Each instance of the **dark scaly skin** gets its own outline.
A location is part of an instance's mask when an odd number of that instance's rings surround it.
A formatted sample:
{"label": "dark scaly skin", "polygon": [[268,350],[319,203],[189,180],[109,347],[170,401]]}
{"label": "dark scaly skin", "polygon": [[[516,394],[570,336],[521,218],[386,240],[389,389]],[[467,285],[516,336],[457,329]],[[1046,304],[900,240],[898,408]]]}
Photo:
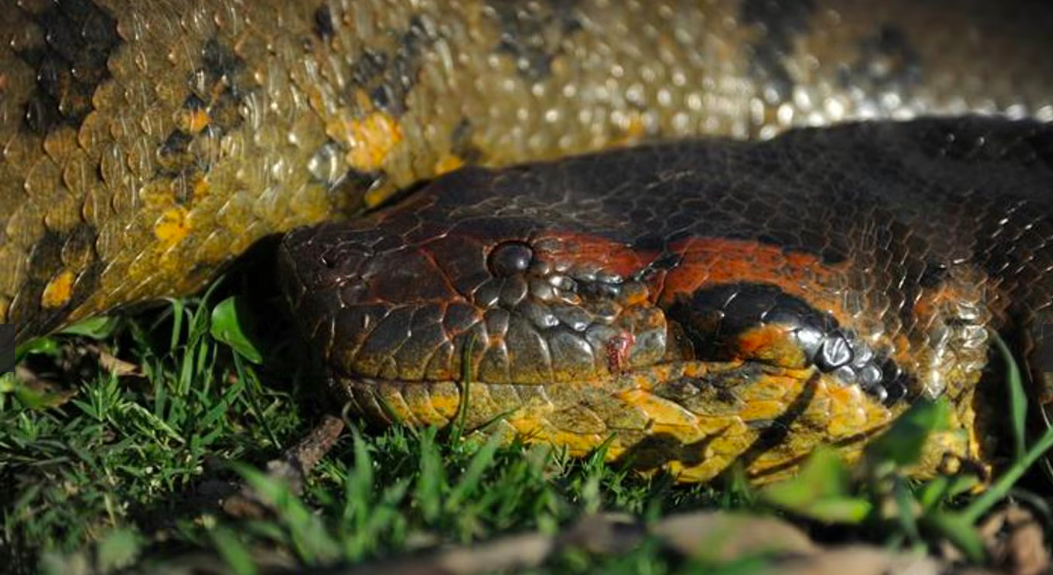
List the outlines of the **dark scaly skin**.
{"label": "dark scaly skin", "polygon": [[[990,410],[998,382],[980,382],[995,330],[1017,341],[1049,316],[1053,285],[1053,125],[969,118],[868,124],[791,132],[762,144],[707,140],[656,145],[498,171],[468,169],[442,177],[403,202],[363,220],[295,231],[287,237],[280,255],[291,305],[332,369],[333,388],[359,412],[379,421],[446,425],[456,416],[468,376],[467,426],[566,446],[579,455],[609,439],[609,458],[629,458],[644,469],[663,466],[683,480],[709,480],[739,459],[754,480],[768,480],[785,473],[819,444],[835,445],[849,458],[916,398],[946,396],[954,407],[951,430],[932,439],[917,474],[946,470],[966,460],[990,462],[998,416]],[[760,345],[762,352],[710,355],[692,333],[700,328],[685,302],[697,293],[730,284],[739,297],[753,297],[747,284],[766,284],[807,302],[853,335],[857,354],[865,341],[885,371],[880,386],[861,386],[799,358],[768,303],[756,328],[745,334],[742,349]]]}
{"label": "dark scaly skin", "polygon": [[650,139],[717,134],[742,138],[773,135],[787,127],[866,117],[893,117],[978,110],[1051,119],[1053,115],[1047,36],[1053,24],[1048,3],[811,1],[640,2],[587,0],[522,4],[500,1],[286,0],[0,0],[0,270],[0,321],[16,324],[20,342],[96,312],[196,290],[222,266],[262,237],[373,205],[392,191],[467,163],[495,166],[564,156]]}
{"label": "dark scaly skin", "polygon": [[198,289],[214,272],[261,237],[375,205],[393,191],[468,163],[492,166],[559,157],[654,139],[716,134],[742,138],[769,137],[791,126],[826,124],[855,117],[902,118],[924,113],[957,114],[972,110],[1053,119],[1047,36],[1053,19],[1044,3],[791,1],[663,2],[537,2],[522,7],[510,2],[309,1],[151,0],[0,0],[0,270],[0,321],[16,324],[20,342],[91,314]]}

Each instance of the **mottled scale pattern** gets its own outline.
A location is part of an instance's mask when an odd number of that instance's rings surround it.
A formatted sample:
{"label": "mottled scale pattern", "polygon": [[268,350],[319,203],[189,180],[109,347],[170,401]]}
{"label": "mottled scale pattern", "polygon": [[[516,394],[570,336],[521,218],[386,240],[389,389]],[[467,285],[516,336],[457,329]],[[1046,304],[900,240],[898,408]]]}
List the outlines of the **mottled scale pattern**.
{"label": "mottled scale pattern", "polygon": [[[796,0],[645,1],[641,0],[302,0],[0,0],[0,269],[0,321],[16,324],[20,342],[96,312],[195,290],[256,240],[301,225],[337,218],[378,203],[392,192],[467,164],[495,166],[559,157],[654,139],[716,134],[742,138],[770,137],[792,126],[825,125],[842,120],[976,112],[1051,120],[1053,112],[1046,37],[1053,24],[1050,6],[1039,2]],[[518,286],[508,286],[504,298],[514,298]]]}
{"label": "mottled scale pattern", "polygon": [[[444,176],[400,202],[355,222],[326,224],[291,232],[280,250],[286,291],[305,332],[324,353],[335,392],[373,420],[448,425],[466,397],[469,427],[554,443],[581,454],[611,438],[607,454],[649,469],[665,468],[685,480],[709,480],[738,460],[757,481],[780,477],[819,444],[835,445],[850,457],[915,400],[943,396],[955,407],[952,430],[935,438],[919,473],[945,470],[950,459],[990,462],[996,447],[998,382],[983,378],[994,332],[1034,350],[1053,299],[1053,125],[978,117],[866,123],[791,131],[763,143],[708,139],[659,144],[503,169],[470,168]],[[1035,394],[1048,403],[1048,387],[1037,364],[1029,363]],[[707,336],[738,337],[734,353],[715,352]]]}

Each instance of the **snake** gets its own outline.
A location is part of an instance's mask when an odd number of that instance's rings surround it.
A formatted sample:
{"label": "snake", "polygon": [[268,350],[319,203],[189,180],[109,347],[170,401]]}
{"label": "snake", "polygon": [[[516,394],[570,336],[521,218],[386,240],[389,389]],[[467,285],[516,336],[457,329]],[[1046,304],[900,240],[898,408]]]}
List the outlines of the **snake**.
{"label": "snake", "polygon": [[[294,230],[280,249],[290,301],[332,369],[330,390],[378,420],[442,423],[463,403],[471,423],[585,452],[613,438],[607,453],[705,481],[738,459],[757,477],[773,477],[822,442],[852,454],[920,395],[948,395],[955,405],[955,431],[940,439],[926,467],[932,471],[954,456],[983,458],[989,449],[977,390],[993,332],[1011,330],[1037,350],[1049,293],[1048,124],[1053,115],[1046,35],[1053,13],[1040,2],[799,0],[636,1],[632,0],[311,0],[2,0],[0,17],[0,321],[14,325],[19,344],[88,317],[197,291],[257,241]],[[1044,399],[1047,387],[1034,365],[1035,391]]]}

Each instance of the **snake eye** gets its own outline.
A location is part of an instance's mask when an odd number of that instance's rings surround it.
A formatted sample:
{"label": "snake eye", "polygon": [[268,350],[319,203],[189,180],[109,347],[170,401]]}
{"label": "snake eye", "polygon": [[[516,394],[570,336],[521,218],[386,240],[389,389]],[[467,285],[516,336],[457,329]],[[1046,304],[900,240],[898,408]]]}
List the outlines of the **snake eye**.
{"label": "snake eye", "polygon": [[498,277],[507,277],[523,273],[528,269],[533,259],[533,249],[526,243],[515,241],[510,241],[497,245],[489,255],[488,264],[491,273]]}

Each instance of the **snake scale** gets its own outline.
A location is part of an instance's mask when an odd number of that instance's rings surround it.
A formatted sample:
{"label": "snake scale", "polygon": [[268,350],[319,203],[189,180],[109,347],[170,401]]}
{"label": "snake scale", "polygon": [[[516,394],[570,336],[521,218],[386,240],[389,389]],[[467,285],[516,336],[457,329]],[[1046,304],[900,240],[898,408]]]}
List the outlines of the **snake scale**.
{"label": "snake scale", "polygon": [[[925,144],[957,154],[959,162],[1027,159],[1025,175],[1004,166],[1009,181],[994,186],[1033,219],[1004,227],[1039,239],[1023,245],[1022,265],[979,279],[956,253],[955,237],[927,224],[967,221],[951,203],[969,195],[950,191],[930,209],[956,218],[921,218],[914,195],[890,193],[883,215],[911,214],[902,233],[940,246],[946,262],[913,261],[917,242],[902,242],[906,279],[927,284],[885,286],[887,300],[940,292],[932,305],[961,303],[987,286],[1019,283],[1010,273],[1027,272],[1038,296],[1048,293],[1030,272],[1048,272],[1049,211],[1039,192],[1048,181],[1049,133],[1044,123],[911,124],[899,134],[874,134],[858,127],[773,140],[752,150],[733,140],[770,138],[791,128],[829,125],[851,120],[901,120],[930,115],[995,114],[1014,119],[1053,120],[1053,89],[1048,58],[1053,10],[1041,2],[748,0],[731,1],[501,0],[335,0],[292,2],[272,0],[1,0],[0,12],[0,270],[0,321],[15,324],[20,342],[96,313],[194,291],[260,238],[328,220],[348,219],[413,185],[452,172],[420,197],[433,199],[438,191],[469,204],[499,206],[501,197],[540,201],[553,191],[502,190],[519,176],[456,170],[466,165],[498,168],[662,140],[717,136],[731,139],[578,161],[582,169],[661,190],[705,179],[691,158],[773,171],[791,180],[816,168],[796,156],[815,148],[819,159],[839,157],[840,144],[894,157],[889,148]],[[827,405],[853,410],[850,418],[831,417],[778,455],[755,457],[758,474],[792,460],[845,422],[886,422],[912,392],[931,390],[933,378],[889,379],[890,363],[902,374],[933,358],[894,356],[912,346],[866,339],[867,327],[847,319],[867,306],[815,312],[827,303],[746,274],[734,291],[792,312],[798,334],[815,332],[809,353],[830,348],[823,362],[796,362],[772,335],[749,333],[734,344],[778,360],[761,376],[732,361],[703,366],[709,375],[667,362],[637,386],[718,378],[756,394],[774,393],[759,382],[785,381],[783,396],[746,402],[760,411],[786,409],[788,390],[829,395]],[[624,449],[647,433],[659,447],[640,451],[690,478],[706,479],[779,417],[758,415],[754,424],[728,412],[718,427],[690,437],[654,431],[670,421],[629,422]],[[795,233],[795,224],[814,222],[824,194],[788,188],[786,199],[750,184],[745,190],[787,215],[774,235],[792,236],[824,265],[853,259],[854,253],[825,254],[833,229]],[[633,342],[602,338],[606,356],[595,364],[626,381],[647,356],[664,358],[699,334],[689,332],[666,350],[645,335],[660,319],[642,312],[632,320]],[[609,275],[624,305],[656,302],[646,282],[674,271],[659,254],[688,257],[665,237],[652,256]],[[513,242],[492,264],[505,275],[546,272],[537,255],[557,247]],[[969,189],[965,173],[905,149],[893,173],[915,173]],[[545,428],[543,437],[584,450],[606,431],[580,410],[563,414],[572,433]],[[630,209],[648,192],[626,192],[567,226],[567,232],[631,239],[599,229],[606,209]],[[968,375],[945,374],[939,390],[972,390],[987,340],[955,365],[972,367]],[[345,228],[385,222],[392,237],[398,237],[420,199]],[[867,160],[845,151],[850,171],[831,164],[819,187],[866,173]],[[538,163],[522,172],[525,185],[578,177]],[[1015,315],[1016,306],[1000,301],[959,323],[983,329],[982,319]],[[686,398],[683,385],[665,390],[669,404],[702,409],[727,403]],[[717,286],[690,297],[720,309],[730,297]],[[863,225],[880,210],[855,205],[845,221]],[[564,396],[541,403],[581,403],[580,387],[568,386]],[[441,218],[460,213],[440,198],[428,214]],[[594,238],[580,238],[593,255],[616,250]],[[1049,301],[1026,300],[1027,317],[1041,316]],[[977,453],[983,441],[973,437],[949,451]],[[951,143],[934,144],[918,132],[951,134]],[[598,271],[577,267],[578,284],[590,284]],[[854,385],[834,385],[845,367],[854,369]],[[842,342],[857,358],[844,362],[831,342]],[[723,233],[732,254],[747,235]],[[569,368],[559,378],[593,381],[587,373]],[[384,380],[383,358],[365,371]],[[481,238],[499,238],[509,230],[481,229]],[[615,417],[622,408],[592,407],[590,411]],[[287,243],[284,254],[318,253]],[[438,392],[424,406],[456,397]],[[778,256],[758,247],[749,258]],[[757,160],[766,154],[799,162]],[[716,181],[734,181],[718,169]]]}

